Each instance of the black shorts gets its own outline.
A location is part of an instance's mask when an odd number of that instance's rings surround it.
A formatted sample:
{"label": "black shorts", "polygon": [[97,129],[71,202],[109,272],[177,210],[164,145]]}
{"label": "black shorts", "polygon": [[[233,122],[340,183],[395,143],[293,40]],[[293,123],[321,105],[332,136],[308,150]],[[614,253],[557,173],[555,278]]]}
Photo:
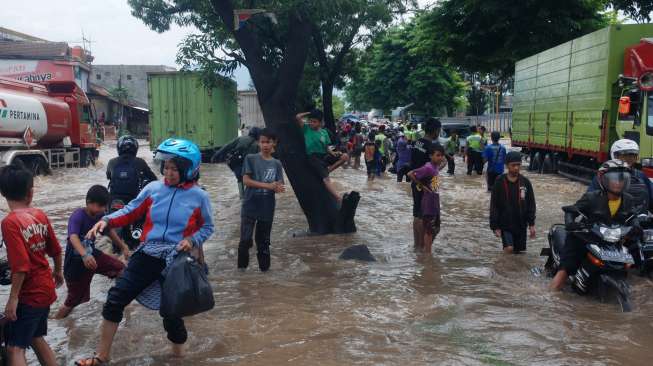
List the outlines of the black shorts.
{"label": "black shorts", "polygon": [[12,346],[25,349],[31,346],[34,338],[38,338],[47,335],[47,324],[50,307],[41,308],[19,303],[16,310],[17,320],[13,322],[8,322],[5,326],[5,338],[7,346]]}
{"label": "black shorts", "polygon": [[417,189],[416,183],[412,183],[411,186],[412,195],[413,199],[413,217],[417,218],[421,218],[422,216],[421,203],[423,195],[423,191]]}
{"label": "black shorts", "polygon": [[311,169],[323,179],[327,178],[329,176],[329,172],[328,167],[339,161],[339,157],[331,154],[312,154],[308,156],[308,161]]}
{"label": "black shorts", "polygon": [[513,247],[513,253],[518,253],[526,250],[527,233],[526,229],[522,230],[512,231],[505,230],[501,230],[501,235],[503,246],[503,248],[509,247]]}

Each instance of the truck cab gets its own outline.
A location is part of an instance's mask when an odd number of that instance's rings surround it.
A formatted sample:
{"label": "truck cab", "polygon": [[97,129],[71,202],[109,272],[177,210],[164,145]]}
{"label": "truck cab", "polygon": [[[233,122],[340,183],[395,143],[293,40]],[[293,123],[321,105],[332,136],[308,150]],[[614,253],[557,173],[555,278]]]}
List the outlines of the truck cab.
{"label": "truck cab", "polygon": [[616,122],[616,131],[619,138],[631,139],[640,145],[640,154],[642,169],[649,178],[653,178],[653,43],[653,38],[644,38],[636,45],[626,48],[624,55],[624,72],[617,81],[617,86],[621,91],[618,103]]}

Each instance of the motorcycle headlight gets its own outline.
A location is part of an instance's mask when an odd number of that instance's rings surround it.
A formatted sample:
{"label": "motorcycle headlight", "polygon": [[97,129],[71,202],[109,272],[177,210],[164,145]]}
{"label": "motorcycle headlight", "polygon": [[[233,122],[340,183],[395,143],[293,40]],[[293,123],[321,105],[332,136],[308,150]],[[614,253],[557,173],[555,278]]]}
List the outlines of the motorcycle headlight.
{"label": "motorcycle headlight", "polygon": [[643,241],[646,242],[653,242],[653,230],[644,230],[643,233]]}
{"label": "motorcycle headlight", "polygon": [[601,227],[600,232],[603,238],[606,242],[614,243],[618,242],[621,238],[621,228],[616,228]]}

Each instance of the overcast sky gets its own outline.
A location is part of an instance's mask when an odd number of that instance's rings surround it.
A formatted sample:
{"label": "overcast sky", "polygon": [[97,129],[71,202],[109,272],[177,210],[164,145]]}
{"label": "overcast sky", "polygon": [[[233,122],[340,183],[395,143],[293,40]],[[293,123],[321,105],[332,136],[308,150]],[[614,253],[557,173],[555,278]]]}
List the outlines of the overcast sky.
{"label": "overcast sky", "polygon": [[[175,26],[168,31],[161,34],[152,31],[138,19],[132,16],[126,0],[58,0],[54,1],[34,0],[22,0],[14,1],[4,0],[2,7],[2,20],[0,26],[31,35],[51,41],[65,41],[72,45],[81,45],[83,35],[91,41],[90,48],[95,58],[94,64],[140,64],[163,65],[178,67],[175,62],[177,46],[186,35],[193,31],[189,28],[182,28]],[[247,88],[249,81],[249,75],[245,69],[240,69],[236,76],[240,88]],[[435,0],[419,0],[420,4],[431,3]]]}

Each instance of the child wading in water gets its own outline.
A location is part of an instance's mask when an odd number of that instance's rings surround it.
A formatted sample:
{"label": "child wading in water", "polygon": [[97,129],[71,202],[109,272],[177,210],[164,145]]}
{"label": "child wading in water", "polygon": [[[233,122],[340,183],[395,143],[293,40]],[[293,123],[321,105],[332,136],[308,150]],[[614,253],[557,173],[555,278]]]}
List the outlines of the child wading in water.
{"label": "child wading in water", "polygon": [[434,238],[439,234],[441,221],[440,214],[440,208],[439,189],[440,185],[439,168],[443,163],[445,155],[444,148],[438,144],[433,144],[430,153],[430,161],[423,166],[408,173],[409,178],[417,184],[417,189],[423,192],[421,203],[421,212],[424,231],[423,247],[416,249],[421,249],[426,253],[430,253]]}
{"label": "child wading in water", "polygon": [[247,268],[249,263],[249,250],[253,245],[253,239],[255,233],[257,248],[257,257],[260,270],[264,272],[268,270],[271,263],[270,248],[270,237],[275,207],[275,193],[281,193],[285,191],[282,166],[280,162],[272,157],[276,143],[276,137],[269,129],[265,129],[259,134],[258,144],[261,151],[257,154],[250,154],[245,157],[243,171],[243,182],[246,187],[241,213],[241,237],[238,250],[237,266],[241,269]]}
{"label": "child wading in water", "polygon": [[374,177],[379,174],[379,170],[378,161],[380,157],[376,144],[374,140],[374,135],[370,133],[370,137],[364,145],[364,156],[367,172],[368,181],[374,180]]}
{"label": "child wading in water", "polygon": [[[75,210],[68,220],[68,241],[66,249],[64,264],[64,275],[68,292],[65,302],[58,310],[54,318],[59,319],[66,317],[76,305],[90,301],[90,287],[92,279],[95,274],[100,274],[110,278],[115,278],[122,272],[125,266],[121,261],[96,249],[93,241],[83,239],[87,233],[105,214],[110,198],[109,191],[104,186],[94,185],[88,191],[86,197],[86,207]],[[120,248],[126,261],[130,254],[129,248],[113,229],[108,232],[115,247]]]}
{"label": "child wading in water", "polygon": [[[48,218],[44,212],[31,206],[33,195],[33,177],[31,173],[15,165],[9,165],[0,169],[0,192],[6,199],[10,211],[2,221],[1,228],[3,239],[6,245],[8,261],[11,271],[11,288],[4,311],[7,321],[4,327],[4,335],[9,365],[27,365],[26,349],[31,347],[36,354],[41,365],[53,366],[57,365],[56,356],[43,337],[47,334],[47,325],[50,306],[57,298],[55,288],[63,283],[61,248]],[[47,257],[53,258],[55,269],[51,270]]]}

